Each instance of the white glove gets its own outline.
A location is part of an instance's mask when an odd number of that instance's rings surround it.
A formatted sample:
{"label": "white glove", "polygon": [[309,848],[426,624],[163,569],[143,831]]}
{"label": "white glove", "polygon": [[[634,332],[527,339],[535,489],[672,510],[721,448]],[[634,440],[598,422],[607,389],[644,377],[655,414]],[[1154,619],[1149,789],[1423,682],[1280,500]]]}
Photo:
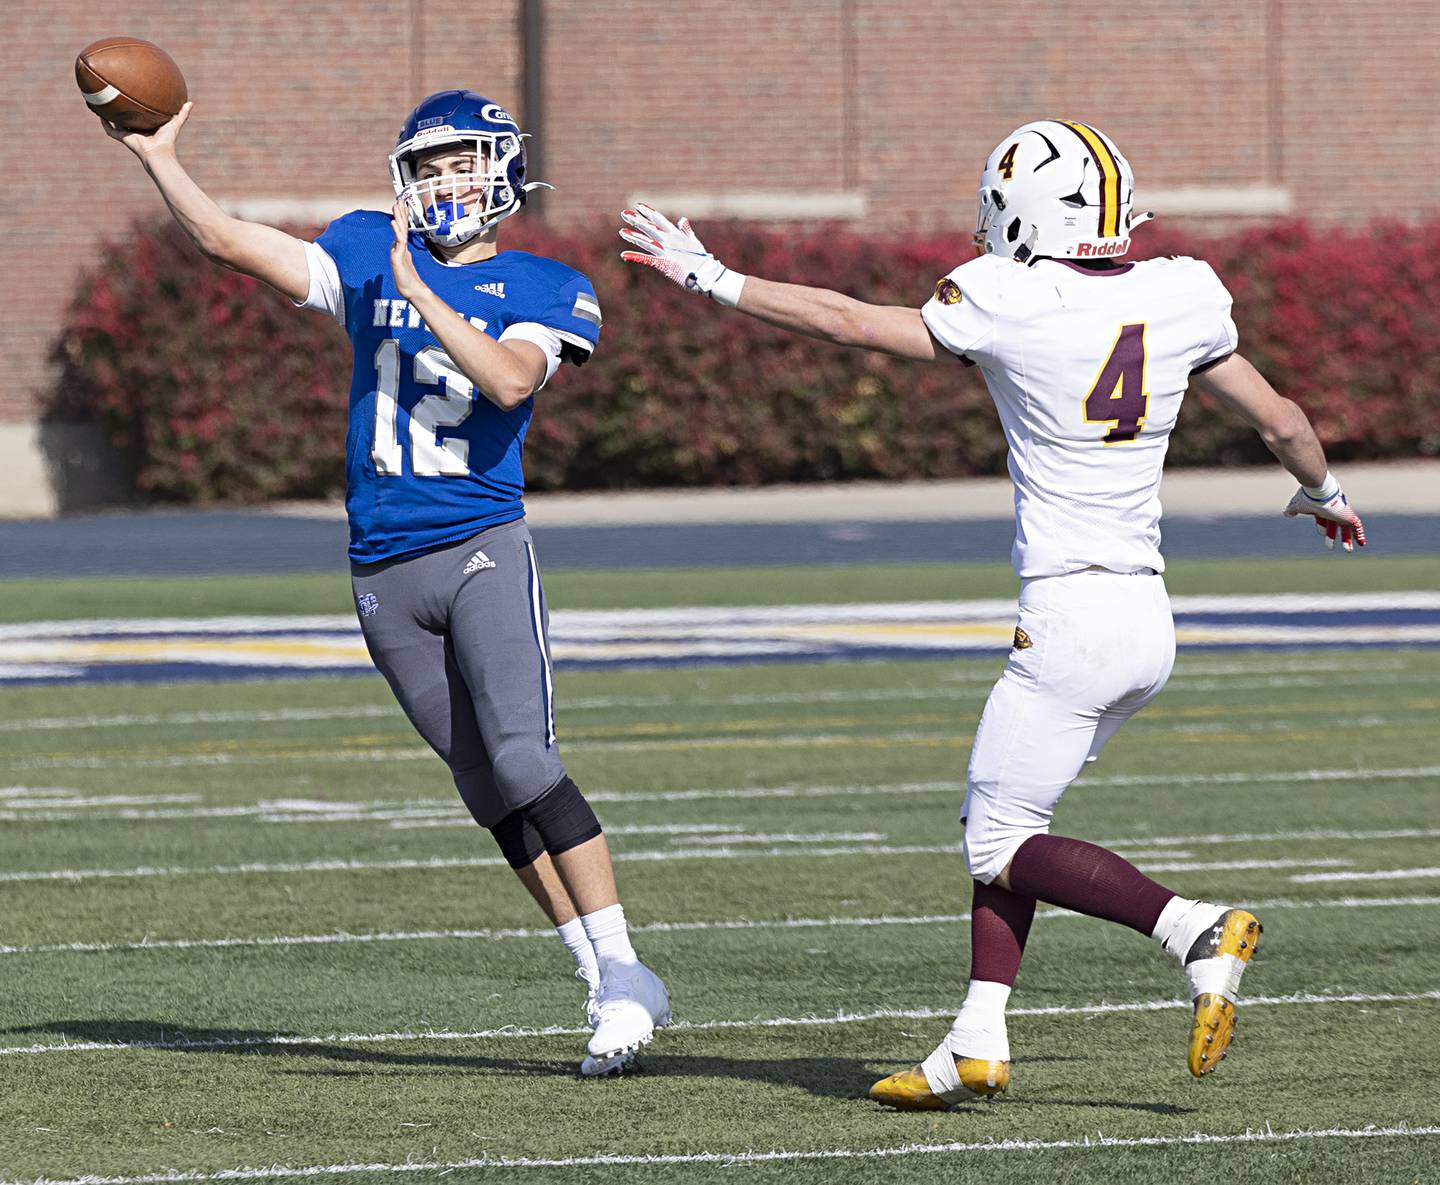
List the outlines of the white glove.
{"label": "white glove", "polygon": [[1298,489],[1285,508],[1285,517],[1312,516],[1316,519],[1318,533],[1325,537],[1327,548],[1333,550],[1337,534],[1345,552],[1351,552],[1356,543],[1363,548],[1366,544],[1364,527],[1360,518],[1351,508],[1336,479],[1328,471],[1321,487]]}
{"label": "white glove", "polygon": [[639,249],[621,252],[621,260],[654,268],[682,287],[700,292],[729,307],[737,305],[746,276],[727,268],[707,250],[693,231],[687,219],[682,217],[677,226],[653,207],[637,202],[635,210],[625,209],[620,216],[627,227],[619,232],[621,238]]}

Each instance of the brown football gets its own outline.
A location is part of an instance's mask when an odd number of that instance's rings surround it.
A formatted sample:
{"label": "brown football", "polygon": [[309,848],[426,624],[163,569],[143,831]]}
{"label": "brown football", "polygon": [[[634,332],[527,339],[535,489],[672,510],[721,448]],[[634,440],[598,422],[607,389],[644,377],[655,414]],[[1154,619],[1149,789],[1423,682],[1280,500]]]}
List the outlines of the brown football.
{"label": "brown football", "polygon": [[97,115],[127,131],[151,132],[170,120],[187,100],[187,89],[183,75],[173,59],[156,45],[136,37],[114,37],[96,41],[80,52],[75,63],[76,81],[87,103]]}

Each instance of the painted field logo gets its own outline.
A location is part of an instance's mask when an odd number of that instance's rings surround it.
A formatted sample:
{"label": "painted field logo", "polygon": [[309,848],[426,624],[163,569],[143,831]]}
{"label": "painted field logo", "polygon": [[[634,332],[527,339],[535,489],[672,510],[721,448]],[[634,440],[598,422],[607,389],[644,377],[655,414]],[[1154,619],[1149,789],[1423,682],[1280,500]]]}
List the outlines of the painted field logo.
{"label": "painted field logo", "polygon": [[379,605],[378,597],[372,593],[363,593],[357,599],[357,607],[361,617],[371,617],[378,611]]}

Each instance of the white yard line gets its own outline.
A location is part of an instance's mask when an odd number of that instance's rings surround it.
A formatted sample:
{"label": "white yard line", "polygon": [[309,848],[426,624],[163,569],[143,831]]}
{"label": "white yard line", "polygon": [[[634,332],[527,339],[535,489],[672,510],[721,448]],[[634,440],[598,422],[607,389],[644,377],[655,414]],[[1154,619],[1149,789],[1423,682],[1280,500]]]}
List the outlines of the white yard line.
{"label": "white yard line", "polygon": [[340,719],[368,719],[377,718],[405,720],[397,705],[360,705],[356,706],[323,708],[297,706],[272,709],[152,714],[117,714],[105,716],[37,717],[0,721],[0,732],[18,732],[119,727],[162,727],[240,723],[322,722]]}
{"label": "white yard line", "polygon": [[[865,622],[981,621],[997,617],[1014,619],[1014,597],[960,600],[581,610],[556,610],[552,615],[553,632],[573,638],[687,628],[711,629],[743,625],[773,626]],[[359,637],[356,617],[346,615],[316,615],[42,621],[0,626],[0,641],[30,642],[34,639],[147,635],[206,636],[255,633],[284,635],[318,632]],[[1175,614],[1223,615],[1332,613],[1440,609],[1440,592],[1428,590],[1375,593],[1181,595],[1170,598]]]}
{"label": "white yard line", "polygon": [[[150,809],[129,808],[69,815],[55,803],[49,811],[27,809],[6,814],[6,795],[79,795],[81,791],[0,787],[0,821],[92,821],[102,819],[139,820],[260,817],[267,823],[386,821],[438,815],[465,818],[455,797],[399,800],[266,800],[251,804]],[[595,803],[662,803],[692,801],[963,794],[964,786],[955,780],[875,785],[795,785],[693,789],[669,791],[587,791],[586,798]],[[1440,779],[1440,766],[1392,769],[1317,769],[1264,773],[1243,772],[1187,775],[1134,775],[1082,778],[1077,787],[1129,786],[1134,785],[1170,786],[1407,780]],[[1282,831],[1262,834],[1156,838],[1135,836],[1101,842],[1115,844],[1225,843],[1245,840],[1411,838],[1440,837],[1440,829],[1411,829],[1364,831]],[[197,795],[159,796],[193,800]]]}
{"label": "white yard line", "polygon": [[1300,784],[1312,782],[1368,782],[1381,780],[1440,779],[1440,765],[1403,768],[1339,768],[1265,772],[1245,771],[1180,775],[1129,775],[1092,778],[1083,776],[1077,781],[1076,786],[1122,786],[1143,785],[1166,786],[1251,784]]}
{"label": "white yard line", "polygon": [[[635,738],[575,739],[565,743],[570,752],[636,752],[763,747],[868,746],[884,744],[918,743],[967,749],[970,742],[969,721],[956,718],[952,725],[928,729],[895,729],[874,731],[775,733],[756,732]],[[396,745],[374,748],[309,748],[267,753],[191,753],[159,757],[56,755],[39,754],[0,760],[0,768],[31,770],[186,768],[269,765],[299,762],[320,763],[354,763],[439,761],[427,746]],[[1268,782],[1291,780],[1288,775],[1273,774],[1195,775],[1190,779],[1138,776],[1130,780],[1166,784],[1199,784],[1237,780]],[[1151,738],[1169,733],[1186,736],[1197,729],[1196,722],[1147,723],[1144,730]],[[1421,767],[1408,776],[1440,777],[1440,767]],[[1363,777],[1363,770],[1329,772],[1328,779]],[[1260,735],[1237,735],[1235,740],[1271,743]],[[1417,723],[1429,717],[1417,714]]]}
{"label": "white yard line", "polygon": [[[267,1036],[163,1041],[67,1042],[0,1047],[0,1057],[87,1053],[340,1045],[361,1045],[437,1041],[503,1040],[586,1035],[593,1031],[587,1026],[504,1027],[471,1031],[433,1030],[333,1034],[308,1036],[277,1034]],[[882,1009],[862,1013],[694,1022],[679,1021],[670,1026],[671,1031],[695,1032],[803,1027],[825,1027],[882,1020],[954,1018],[954,1005],[942,1008]],[[1355,1003],[1412,1003],[1440,1000],[1440,989],[1415,993],[1296,993],[1291,995],[1244,997],[1242,1007],[1297,1006]],[[1105,1015],[1187,1010],[1193,1006],[1188,999],[1155,1000],[1006,1009],[1009,1016]]]}
{"label": "white yard line", "polygon": [[[231,875],[422,870],[428,871],[505,866],[505,859],[497,857],[435,857],[369,861],[335,858],[295,862],[200,866],[140,866],[123,869],[56,869],[0,872],[0,882],[70,882],[100,879],[144,879],[198,875],[226,876]],[[621,851],[611,855],[616,862],[665,862],[688,859],[817,858],[854,855],[906,855],[961,854],[961,845],[893,845],[868,843],[860,845],[736,849],[723,846],[664,850]],[[1348,867],[1352,862],[1337,858],[1315,858],[1303,860],[1244,860],[1205,862],[1178,862],[1142,865],[1145,871],[1163,872],[1280,869],[1298,867]],[[792,843],[808,842],[817,836],[778,837]]]}
{"label": "white yard line", "polygon": [[776,1162],[886,1160],[909,1156],[1054,1151],[1097,1151],[1239,1144],[1282,1144],[1316,1140],[1408,1138],[1440,1136],[1440,1126],[1413,1126],[1405,1124],[1383,1127],[1371,1124],[1360,1128],[1300,1129],[1277,1132],[1270,1127],[1228,1133],[1198,1132],[1182,1136],[1111,1137],[1098,1132],[1060,1140],[1025,1140],[1017,1139],[919,1144],[860,1149],[780,1149],[765,1151],[613,1154],[547,1158],[494,1155],[451,1161],[362,1162],[294,1167],[275,1165],[260,1168],[242,1167],[224,1170],[170,1170],[142,1176],[88,1176],[66,1179],[47,1178],[0,1181],[0,1185],[179,1185],[191,1182],[222,1182],[353,1176],[357,1174],[446,1174],[471,1169],[585,1168],[711,1164],[724,1167]]}
{"label": "white yard line", "polygon": [[1369,881],[1423,879],[1432,879],[1440,877],[1440,867],[1425,867],[1423,868],[1393,869],[1368,872],[1322,873],[1296,875],[1289,878],[1293,883],[1313,883],[1335,881]]}
{"label": "white yard line", "polygon": [[[717,696],[674,695],[565,697],[557,705],[562,712],[652,708],[733,707],[868,702],[917,701],[966,702],[980,697],[999,675],[997,670],[959,671],[945,675],[945,682],[978,685],[974,687],[913,688],[909,687],[737,694]],[[383,719],[408,727],[398,706],[380,704],[330,707],[297,706],[263,710],[16,718],[0,722],[0,733],[111,728],[169,727],[195,725],[312,722]],[[1280,670],[1295,670],[1296,674],[1259,674],[1227,668],[1196,666],[1177,670],[1167,684],[1167,691],[1228,691],[1330,687],[1337,681],[1316,676],[1329,672],[1343,672],[1345,687],[1436,683],[1435,673],[1403,673],[1403,664],[1378,662],[1362,665],[1329,663],[1298,667],[1280,666]],[[1377,668],[1391,673],[1375,674]]]}
{"label": "white yard line", "polygon": [[[283,947],[449,940],[474,941],[529,940],[553,940],[554,928],[515,928],[438,929],[353,933],[344,931],[314,934],[178,939],[148,939],[119,943],[61,943],[26,945],[0,945],[0,956],[23,956],[48,954],[145,952],[173,950]],[[968,922],[972,914],[962,913],[756,920],[741,918],[631,924],[631,932],[658,934],[671,933],[925,926],[940,926]],[[1440,896],[1358,897],[1304,900],[1280,898],[1236,903],[1249,910],[1290,910],[1430,907],[1440,905]],[[1049,907],[1036,913],[1036,920],[1077,919],[1083,915]]]}
{"label": "white yard line", "polygon": [[86,795],[78,791],[44,790],[34,792],[28,798],[18,794],[10,796],[0,791],[0,798],[5,805],[0,817],[24,818],[33,814],[38,816],[47,813],[78,812],[77,818],[97,818],[94,808],[117,807],[129,809],[170,804],[196,803],[203,800],[199,793],[140,795],[115,794],[111,795]]}
{"label": "white yard line", "polygon": [[1092,841],[1106,847],[1127,848],[1133,845],[1144,845],[1152,847],[1167,847],[1171,845],[1195,845],[1245,844],[1265,842],[1314,841],[1371,841],[1375,840],[1433,838],[1440,837],[1440,827],[1424,828],[1397,828],[1359,831],[1321,828],[1251,833],[1177,836],[1129,836]]}
{"label": "white yard line", "polygon": [[62,1180],[52,1178],[0,1181],[0,1185],[179,1185],[190,1182],[221,1182],[352,1176],[358,1174],[433,1174],[439,1176],[470,1169],[589,1168],[715,1164],[723,1167],[776,1162],[886,1160],[909,1156],[1056,1151],[1097,1151],[1239,1144],[1282,1144],[1316,1140],[1408,1138],[1440,1136],[1440,1126],[1413,1126],[1405,1124],[1383,1127],[1371,1124],[1360,1128],[1296,1129],[1276,1133],[1272,1128],[1225,1133],[1197,1132],[1182,1136],[1111,1137],[1098,1132],[1059,1140],[1027,1140],[1017,1139],[919,1144],[859,1149],[780,1149],[764,1151],[611,1154],[574,1157],[536,1158],[486,1154],[481,1157],[450,1161],[362,1162],[294,1167],[275,1165],[257,1168],[242,1167],[225,1170],[167,1170],[156,1174],[133,1176],[88,1176]]}

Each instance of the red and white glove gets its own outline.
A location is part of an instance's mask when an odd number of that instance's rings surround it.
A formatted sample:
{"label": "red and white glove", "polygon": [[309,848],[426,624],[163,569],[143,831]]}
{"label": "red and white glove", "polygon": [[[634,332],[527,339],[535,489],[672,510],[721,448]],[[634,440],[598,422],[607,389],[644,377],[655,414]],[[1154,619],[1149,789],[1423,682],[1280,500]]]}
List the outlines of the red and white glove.
{"label": "red and white glove", "polygon": [[1325,537],[1327,548],[1333,550],[1337,535],[1345,552],[1351,552],[1356,543],[1363,548],[1366,544],[1364,526],[1360,518],[1350,506],[1336,479],[1328,471],[1321,487],[1300,487],[1283,511],[1286,517],[1307,515],[1315,517],[1318,533]]}
{"label": "red and white glove", "polygon": [[737,306],[746,277],[727,268],[708,252],[684,217],[676,225],[654,208],[637,202],[635,209],[622,210],[621,219],[627,226],[619,232],[621,238],[639,249],[623,251],[620,257],[626,262],[652,267],[681,287],[700,292],[729,307]]}

